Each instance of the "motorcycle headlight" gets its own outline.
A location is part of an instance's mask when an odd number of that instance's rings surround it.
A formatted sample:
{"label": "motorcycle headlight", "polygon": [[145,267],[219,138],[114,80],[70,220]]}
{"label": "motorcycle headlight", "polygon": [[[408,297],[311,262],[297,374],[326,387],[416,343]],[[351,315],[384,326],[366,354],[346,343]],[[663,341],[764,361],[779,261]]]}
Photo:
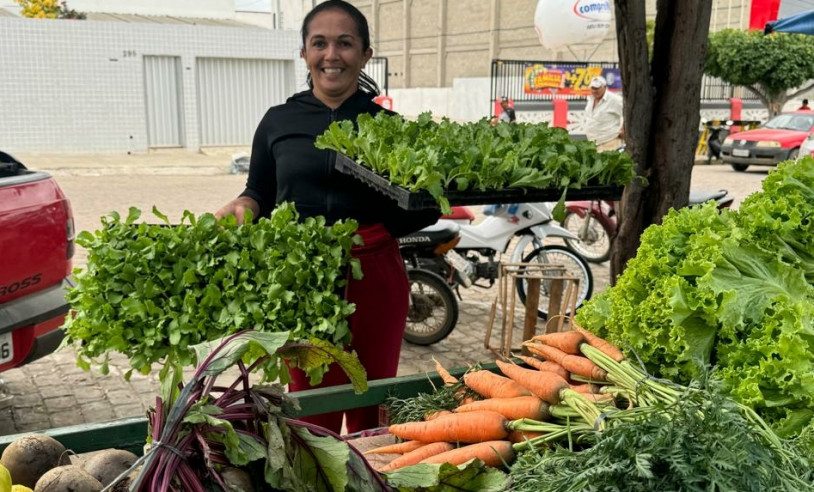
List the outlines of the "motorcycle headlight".
{"label": "motorcycle headlight", "polygon": [[774,141],[760,141],[756,142],[756,147],[763,148],[780,148],[781,146],[780,142]]}

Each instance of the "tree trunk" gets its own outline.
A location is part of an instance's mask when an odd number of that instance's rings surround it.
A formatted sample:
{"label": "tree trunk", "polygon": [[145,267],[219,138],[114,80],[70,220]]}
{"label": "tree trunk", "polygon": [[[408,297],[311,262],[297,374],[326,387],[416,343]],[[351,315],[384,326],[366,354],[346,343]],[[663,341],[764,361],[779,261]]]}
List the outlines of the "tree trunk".
{"label": "tree trunk", "polygon": [[615,0],[615,12],[621,74],[623,84],[626,144],[639,174],[648,180],[647,187],[637,182],[625,187],[620,208],[620,225],[611,256],[611,283],[623,271],[629,259],[635,256],[642,232],[650,225],[659,223],[670,208],[679,208],[687,205],[700,117],[700,89],[708,37],[711,3],[707,0],[658,0],[652,63],[648,64],[644,2],[640,0]]}

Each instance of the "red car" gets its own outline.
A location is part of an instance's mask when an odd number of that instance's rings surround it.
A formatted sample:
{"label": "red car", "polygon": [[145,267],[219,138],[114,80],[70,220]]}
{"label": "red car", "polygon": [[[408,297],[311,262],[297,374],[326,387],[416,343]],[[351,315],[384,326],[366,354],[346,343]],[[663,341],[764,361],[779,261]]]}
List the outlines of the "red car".
{"label": "red car", "polygon": [[721,156],[723,161],[729,164],[737,171],[744,171],[751,165],[762,165],[773,166],[783,161],[797,158],[801,144],[814,130],[814,111],[804,110],[777,115],[757,129],[731,134],[725,139],[721,149]]}
{"label": "red car", "polygon": [[70,203],[52,177],[44,172],[31,171],[7,154],[0,152],[0,372],[19,366],[53,352],[61,343],[63,336],[61,327],[69,307],[65,298],[66,288],[73,286],[70,276],[74,249],[74,224]]}

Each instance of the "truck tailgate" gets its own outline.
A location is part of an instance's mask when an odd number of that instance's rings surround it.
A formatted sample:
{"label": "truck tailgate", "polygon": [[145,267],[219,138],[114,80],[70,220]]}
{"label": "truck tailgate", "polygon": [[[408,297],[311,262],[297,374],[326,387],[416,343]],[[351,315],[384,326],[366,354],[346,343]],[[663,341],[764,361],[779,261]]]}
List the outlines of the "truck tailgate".
{"label": "truck tailgate", "polygon": [[69,201],[52,178],[47,173],[31,173],[27,176],[0,178],[0,304],[60,284],[70,273],[73,248],[73,223]]}

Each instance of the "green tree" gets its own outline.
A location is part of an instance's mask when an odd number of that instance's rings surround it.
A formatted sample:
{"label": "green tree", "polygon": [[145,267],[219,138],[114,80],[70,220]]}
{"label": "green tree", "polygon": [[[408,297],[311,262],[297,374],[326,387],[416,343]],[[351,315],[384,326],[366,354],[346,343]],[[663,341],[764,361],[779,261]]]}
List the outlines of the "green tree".
{"label": "green tree", "polygon": [[705,67],[705,73],[719,78],[731,84],[745,87],[758,96],[762,103],[768,108],[771,117],[779,113],[787,100],[811,89],[814,85],[811,81],[814,77],[814,37],[800,34],[776,33],[765,35],[759,31],[749,31],[726,29],[710,35]]}
{"label": "green tree", "polygon": [[636,164],[637,172],[648,180],[648,186],[636,181],[626,187],[619,207],[620,223],[611,254],[611,282],[621,274],[628,260],[636,255],[641,235],[645,228],[660,221],[670,208],[680,208],[687,204],[700,115],[700,90],[708,38],[711,4],[710,0],[658,0],[651,58],[649,54],[645,2],[641,0],[614,0],[616,29],[624,99],[625,135],[627,149]]}

